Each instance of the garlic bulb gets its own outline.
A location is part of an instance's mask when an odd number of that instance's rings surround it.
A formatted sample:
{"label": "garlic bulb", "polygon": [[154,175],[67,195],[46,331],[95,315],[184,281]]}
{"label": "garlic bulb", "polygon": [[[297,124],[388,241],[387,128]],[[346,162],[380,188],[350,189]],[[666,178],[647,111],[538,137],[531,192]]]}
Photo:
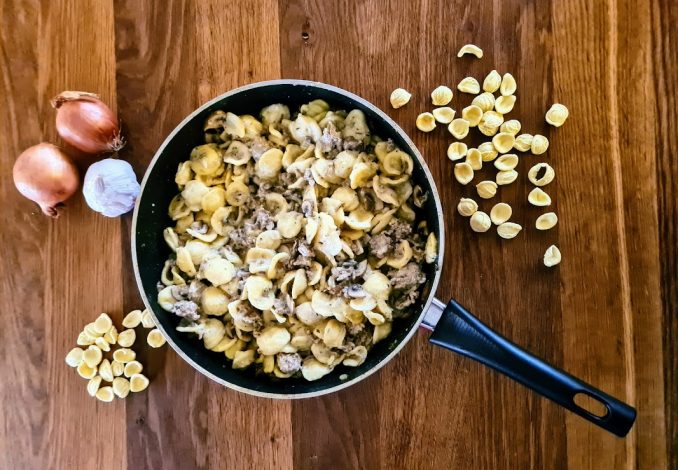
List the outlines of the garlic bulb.
{"label": "garlic bulb", "polygon": [[134,207],[136,199],[140,191],[140,186],[131,165],[125,161],[111,158],[98,161],[90,166],[85,176],[83,187],[83,194],[88,205],[94,210],[108,217],[116,217],[128,212]]}

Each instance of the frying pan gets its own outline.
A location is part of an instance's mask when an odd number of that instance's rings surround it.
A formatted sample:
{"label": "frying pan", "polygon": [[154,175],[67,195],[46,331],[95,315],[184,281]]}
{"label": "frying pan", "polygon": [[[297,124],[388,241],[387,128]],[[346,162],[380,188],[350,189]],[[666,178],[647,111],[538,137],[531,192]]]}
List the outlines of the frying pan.
{"label": "frying pan", "polygon": [[[496,333],[453,300],[446,304],[433,297],[441,274],[444,251],[443,211],[434,181],[419,151],[401,128],[383,112],[362,98],[336,87],[316,82],[297,80],[274,80],[251,84],[228,92],[202,105],[179,124],[161,145],[150,164],[143,179],[133,218],[131,240],[135,276],[146,307],[151,311],[157,325],[173,349],[194,368],[218,383],[241,392],[268,398],[306,398],[334,392],[350,386],[374,373],[396,355],[421,326],[432,331],[430,342],[476,360],[502,373],[597,425],[619,436],[627,435],[635,419],[635,409],[538,358]],[[285,103],[293,110],[314,99],[324,99],[334,109],[359,109],[364,112],[372,132],[385,139],[391,138],[396,145],[410,154],[415,162],[412,180],[431,195],[416,216],[424,220],[439,239],[439,255],[436,263],[423,267],[428,279],[410,318],[395,319],[391,335],[374,346],[361,366],[354,368],[339,365],[333,372],[316,381],[309,382],[301,378],[275,379],[251,370],[233,370],[224,355],[206,350],[196,337],[175,331],[179,319],[158,306],[156,285],[170,251],[163,239],[163,229],[172,224],[166,210],[177,191],[174,178],[179,163],[187,159],[193,147],[203,142],[203,123],[208,115],[219,108],[239,114],[257,114],[260,109],[272,103]],[[603,406],[603,413],[596,413],[576,403],[575,396],[585,396]]]}

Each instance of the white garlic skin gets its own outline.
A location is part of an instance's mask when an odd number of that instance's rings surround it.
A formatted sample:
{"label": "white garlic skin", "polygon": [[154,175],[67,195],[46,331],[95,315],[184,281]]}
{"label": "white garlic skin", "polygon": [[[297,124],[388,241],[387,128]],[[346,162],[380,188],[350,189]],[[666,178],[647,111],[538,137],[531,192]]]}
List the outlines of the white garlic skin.
{"label": "white garlic skin", "polygon": [[117,217],[128,212],[134,208],[135,202],[140,191],[140,187],[132,167],[129,163],[123,160],[109,158],[96,162],[89,167],[85,176],[83,187],[83,194],[88,205],[95,211],[109,217]]}

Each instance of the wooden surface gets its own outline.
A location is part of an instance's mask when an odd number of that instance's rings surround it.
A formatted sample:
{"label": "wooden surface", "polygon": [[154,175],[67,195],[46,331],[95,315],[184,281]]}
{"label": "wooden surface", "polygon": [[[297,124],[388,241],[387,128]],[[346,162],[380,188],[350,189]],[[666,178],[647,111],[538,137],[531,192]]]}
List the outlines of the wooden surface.
{"label": "wooden surface", "polygon": [[[678,277],[678,97],[678,5],[670,0],[432,1],[274,1],[0,0],[0,181],[2,257],[0,327],[0,468],[190,469],[195,468],[542,468],[557,469],[678,468],[677,343]],[[638,421],[627,439],[617,439],[488,369],[429,345],[421,331],[387,367],[360,384],[334,395],[294,402],[257,399],[224,389],[194,371],[168,348],[140,353],[153,379],[149,391],[107,405],[86,396],[84,382],[62,361],[83,325],[105,310],[119,322],[124,312],[140,306],[129,254],[130,216],[109,220],[89,210],[78,194],[57,221],[47,219],[13,188],[10,166],[22,149],[41,141],[57,142],[49,99],[66,88],[96,92],[120,112],[129,142],[123,154],[141,177],[159,144],[183,117],[206,100],[241,84],[280,77],[319,80],[356,92],[388,112],[413,138],[426,158],[440,190],[446,215],[447,256],[438,297],[454,297],[488,324],[526,348],[637,407]],[[430,108],[429,91],[441,83],[452,87],[467,74],[481,78],[493,68],[515,74],[519,99],[514,114],[526,132],[547,134],[552,143],[545,157],[525,157],[518,182],[503,189],[493,202],[507,201],[526,230],[514,241],[501,241],[492,234],[476,235],[454,210],[459,197],[473,192],[452,182],[452,164],[444,155],[452,137],[442,128],[425,135],[414,129],[415,115]],[[536,161],[548,161],[556,169],[556,182],[548,187],[561,222],[553,232],[537,233],[532,227],[539,210],[527,206],[526,170]],[[553,101],[565,103],[572,113],[566,125],[556,130],[545,125],[543,115]],[[408,106],[394,111],[388,104],[388,93],[399,85],[415,94]],[[541,253],[554,242],[563,252],[563,264],[552,270],[541,266]],[[476,43],[486,51],[483,60],[455,58],[464,43]],[[453,106],[459,111],[471,98],[455,96]]]}

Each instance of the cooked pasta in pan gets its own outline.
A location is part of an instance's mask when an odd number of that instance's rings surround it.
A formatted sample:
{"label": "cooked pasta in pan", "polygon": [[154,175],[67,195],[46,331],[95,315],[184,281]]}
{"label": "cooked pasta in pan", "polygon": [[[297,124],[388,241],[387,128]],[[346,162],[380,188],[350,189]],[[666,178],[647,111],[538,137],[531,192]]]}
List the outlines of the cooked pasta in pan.
{"label": "cooked pasta in pan", "polygon": [[436,236],[414,214],[429,196],[411,182],[413,158],[390,142],[372,135],[361,110],[331,110],[327,103],[318,99],[302,106],[294,116],[285,104],[273,104],[261,110],[259,117],[214,111],[205,122],[205,143],[192,149],[189,159],[179,165],[175,180],[179,192],[168,207],[173,226],[165,228],[164,239],[173,252],[160,274],[158,302],[162,308],[182,318],[177,330],[198,335],[207,349],[226,355],[235,369],[253,367],[280,378],[301,376],[307,380],[318,380],[340,364],[353,368],[362,364],[372,346],[389,335],[394,318],[409,316],[426,279],[421,264],[436,262],[438,247]]}

